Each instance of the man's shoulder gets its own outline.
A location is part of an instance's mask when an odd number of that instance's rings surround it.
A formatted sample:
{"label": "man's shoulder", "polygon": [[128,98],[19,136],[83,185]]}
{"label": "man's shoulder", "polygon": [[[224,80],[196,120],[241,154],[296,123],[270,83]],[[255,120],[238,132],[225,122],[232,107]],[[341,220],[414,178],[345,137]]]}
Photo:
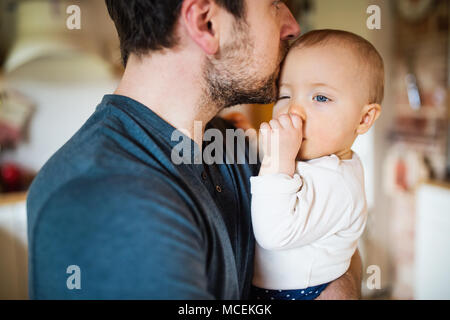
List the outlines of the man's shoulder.
{"label": "man's shoulder", "polygon": [[128,211],[134,213],[152,210],[158,207],[162,207],[168,203],[178,203],[183,209],[179,212],[185,212],[189,210],[187,203],[188,199],[180,186],[180,180],[175,173],[168,169],[169,165],[163,165],[160,160],[169,157],[164,151],[160,150],[157,143],[149,136],[146,143],[153,145],[151,153],[118,125],[113,127],[108,125],[108,121],[98,120],[93,124],[85,126],[60,149],[51,158],[41,170],[31,185],[27,201],[29,219],[31,224],[39,219],[44,215],[65,214],[91,211],[95,213],[89,218],[96,219],[108,214]]}
{"label": "man's shoulder", "polygon": [[61,183],[52,189],[46,189],[44,180],[34,182],[30,188],[27,202],[29,218],[33,215],[40,215],[44,212],[47,214],[51,212],[61,214],[75,208],[81,211],[91,211],[98,215],[111,213],[117,211],[132,211],[140,208],[144,211],[166,206],[177,204],[177,209],[184,208],[179,212],[189,210],[189,197],[183,192],[183,188],[173,179],[169,179],[164,172],[149,167],[145,174],[133,173],[106,173],[86,172],[75,175],[63,183]]}
{"label": "man's shoulder", "polygon": [[[128,183],[121,182],[115,187],[123,187],[130,184],[130,181],[146,183],[156,180],[166,168],[164,158],[170,159],[170,154],[158,140],[158,136],[150,133],[148,129],[141,125],[132,117],[128,115],[122,110],[103,101],[95,112],[77,132],[58,150],[51,157],[41,169],[34,181],[30,191],[32,198],[35,190],[43,197],[58,192],[67,184],[76,185],[81,191],[97,184],[97,192],[101,191],[100,185],[105,181],[113,179],[121,181],[124,177],[128,177]],[[102,187],[114,188],[114,182]],[[150,189],[156,184],[150,184]]]}

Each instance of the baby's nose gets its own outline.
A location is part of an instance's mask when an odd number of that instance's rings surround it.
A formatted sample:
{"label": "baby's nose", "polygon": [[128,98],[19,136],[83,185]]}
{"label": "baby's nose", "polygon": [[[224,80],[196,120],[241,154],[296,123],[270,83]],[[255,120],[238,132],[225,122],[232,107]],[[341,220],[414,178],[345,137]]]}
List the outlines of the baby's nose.
{"label": "baby's nose", "polygon": [[304,122],[306,119],[306,113],[305,113],[303,108],[298,106],[294,106],[294,107],[289,108],[289,113],[298,115]]}

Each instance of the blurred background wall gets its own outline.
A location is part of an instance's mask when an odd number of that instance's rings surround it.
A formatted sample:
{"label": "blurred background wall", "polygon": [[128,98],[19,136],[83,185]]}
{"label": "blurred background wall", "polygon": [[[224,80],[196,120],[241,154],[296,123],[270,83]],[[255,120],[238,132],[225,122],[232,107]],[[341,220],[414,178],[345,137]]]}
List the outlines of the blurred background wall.
{"label": "blurred background wall", "polygon": [[[382,115],[372,130],[357,141],[355,148],[364,162],[370,217],[360,245],[363,262],[363,294],[365,298],[420,299],[450,299],[450,249],[449,128],[449,0],[287,0],[288,4],[297,18],[304,32],[323,28],[342,29],[356,33],[373,43],[383,56],[386,68],[386,91]],[[119,45],[114,27],[108,16],[103,0],[0,0],[0,176],[1,180],[0,207],[0,299],[27,298],[27,251],[25,201],[27,186],[48,158],[68,140],[92,113],[104,94],[113,93],[121,74]],[[255,128],[271,117],[272,106],[240,106],[226,112],[238,111],[246,114]],[[366,11],[372,4],[380,8],[380,29],[369,29],[366,22],[372,14]],[[81,14],[80,29],[67,28],[74,11],[67,11],[71,5],[78,5]]]}

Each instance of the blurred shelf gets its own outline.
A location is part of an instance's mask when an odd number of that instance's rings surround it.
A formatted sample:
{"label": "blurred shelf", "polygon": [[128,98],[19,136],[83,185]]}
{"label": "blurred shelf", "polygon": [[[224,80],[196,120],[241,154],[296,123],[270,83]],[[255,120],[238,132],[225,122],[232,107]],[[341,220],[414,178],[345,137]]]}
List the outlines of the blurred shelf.
{"label": "blurred shelf", "polygon": [[1,194],[0,192],[0,206],[18,203],[21,202],[26,201],[27,196],[27,192],[16,192],[12,193],[5,193]]}
{"label": "blurred shelf", "polygon": [[430,180],[423,183],[429,185],[446,189],[450,190],[450,182],[448,181]]}
{"label": "blurred shelf", "polygon": [[399,110],[397,116],[404,116],[416,118],[439,119],[446,119],[448,116],[445,102],[443,102],[441,106],[429,105],[423,105],[417,110],[412,109],[409,104],[400,103],[396,103],[396,106]]}

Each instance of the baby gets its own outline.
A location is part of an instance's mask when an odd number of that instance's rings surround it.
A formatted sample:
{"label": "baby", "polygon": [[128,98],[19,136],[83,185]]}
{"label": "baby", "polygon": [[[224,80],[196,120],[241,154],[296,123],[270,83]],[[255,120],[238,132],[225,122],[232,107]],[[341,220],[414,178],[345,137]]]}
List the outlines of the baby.
{"label": "baby", "polygon": [[338,278],[346,272],[366,223],[367,211],[364,187],[364,174],[360,159],[351,149],[357,136],[366,133],[380,115],[384,89],[384,70],[382,58],[373,46],[361,37],[348,32],[332,30],[316,30],[303,35],[292,46],[284,63],[279,85],[280,89],[279,99],[274,108],[272,121],[262,124],[260,130],[265,145],[262,166],[258,177],[251,177],[253,227],[256,240],[255,265],[252,293],[252,299],[312,300],[319,296],[328,283]]}

